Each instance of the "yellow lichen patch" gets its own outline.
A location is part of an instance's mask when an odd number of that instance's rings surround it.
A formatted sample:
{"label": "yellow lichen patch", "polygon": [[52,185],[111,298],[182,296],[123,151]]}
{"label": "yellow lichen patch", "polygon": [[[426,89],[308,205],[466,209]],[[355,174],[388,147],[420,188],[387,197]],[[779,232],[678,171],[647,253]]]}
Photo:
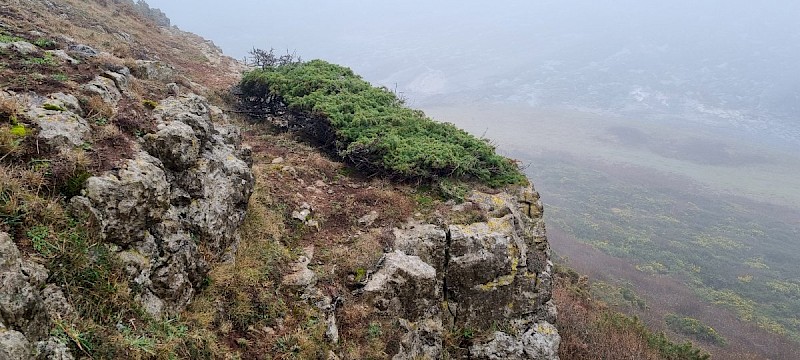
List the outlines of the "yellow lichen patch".
{"label": "yellow lichen patch", "polygon": [[513,227],[507,216],[502,218],[493,218],[488,220],[487,224],[490,231],[495,232],[506,233],[510,233],[513,231]]}
{"label": "yellow lichen patch", "polygon": [[518,272],[519,262],[520,261],[516,247],[512,244],[509,244],[509,255],[511,258],[511,272],[507,275],[501,276],[494,280],[488,283],[479,285],[474,288],[479,290],[484,291],[496,290],[498,287],[511,285],[514,281]]}
{"label": "yellow lichen patch", "polygon": [[551,335],[553,335],[557,333],[557,331],[555,327],[551,326],[544,326],[544,324],[540,323],[538,323],[536,328],[536,332],[540,334]]}

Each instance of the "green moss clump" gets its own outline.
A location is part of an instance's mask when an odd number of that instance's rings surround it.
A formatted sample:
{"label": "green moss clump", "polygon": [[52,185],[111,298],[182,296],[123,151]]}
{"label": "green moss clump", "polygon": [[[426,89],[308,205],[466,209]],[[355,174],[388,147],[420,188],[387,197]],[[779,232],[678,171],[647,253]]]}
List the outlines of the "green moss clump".
{"label": "green moss clump", "polygon": [[143,101],[142,99],[142,104],[149,109],[154,109],[158,106],[158,102],[154,101],[155,100],[144,99]]}
{"label": "green moss clump", "polygon": [[10,128],[10,134],[14,136],[20,138],[25,137],[28,133],[26,127],[22,124],[17,123]]}
{"label": "green moss clump", "polygon": [[67,110],[58,105],[46,103],[42,107],[46,110],[59,111],[65,111]]}
{"label": "green moss clump", "polygon": [[407,180],[434,180],[445,178],[464,180],[477,180],[493,187],[528,183],[515,161],[496,154],[494,147],[485,141],[477,138],[451,124],[436,122],[425,116],[423,112],[405,107],[402,100],[389,90],[372,86],[348,68],[318,60],[308,62],[290,63],[250,71],[244,75],[241,85],[245,98],[258,99],[265,105],[285,104],[291,112],[307,120],[316,139],[334,150],[337,155],[354,163],[360,168]]}

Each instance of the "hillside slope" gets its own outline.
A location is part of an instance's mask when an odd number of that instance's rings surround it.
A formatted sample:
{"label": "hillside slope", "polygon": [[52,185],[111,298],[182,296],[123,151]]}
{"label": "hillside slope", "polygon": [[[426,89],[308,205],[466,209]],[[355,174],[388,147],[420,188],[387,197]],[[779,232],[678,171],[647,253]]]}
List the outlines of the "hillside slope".
{"label": "hillside slope", "polygon": [[531,186],[518,184],[495,188],[476,182],[460,183],[456,199],[444,199],[442,189],[430,181],[401,182],[359,171],[350,163],[310,145],[314,143],[281,127],[297,114],[271,113],[254,120],[229,109],[235,103],[226,89],[238,82],[243,65],[223,55],[212,43],[172,27],[160,12],[130,1],[16,1],[0,4],[0,218],[0,358],[18,359],[269,358],[333,359],[500,358],[558,358],[559,342],[553,291],[553,271],[539,197]]}

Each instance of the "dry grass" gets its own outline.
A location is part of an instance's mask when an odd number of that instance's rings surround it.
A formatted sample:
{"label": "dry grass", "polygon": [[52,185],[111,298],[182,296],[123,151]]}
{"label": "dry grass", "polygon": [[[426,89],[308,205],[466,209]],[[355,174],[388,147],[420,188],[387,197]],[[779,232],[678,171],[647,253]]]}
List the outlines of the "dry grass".
{"label": "dry grass", "polygon": [[662,359],[659,353],[649,347],[646,337],[636,329],[608,321],[608,316],[612,313],[605,306],[589,299],[587,285],[559,276],[554,289],[554,297],[559,309],[558,327],[561,338],[559,354],[562,359],[649,359],[653,360]]}

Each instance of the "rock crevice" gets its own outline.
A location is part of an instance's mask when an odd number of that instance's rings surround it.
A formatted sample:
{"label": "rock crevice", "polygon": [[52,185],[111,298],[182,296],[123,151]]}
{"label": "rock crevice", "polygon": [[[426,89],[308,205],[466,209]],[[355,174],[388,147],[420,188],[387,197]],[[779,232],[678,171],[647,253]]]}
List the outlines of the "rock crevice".
{"label": "rock crevice", "polygon": [[[551,298],[552,267],[539,196],[531,187],[520,187],[496,194],[474,192],[466,199],[472,206],[479,208],[485,220],[464,224],[438,225],[411,223],[395,231],[395,251],[385,255],[382,263],[363,288],[363,292],[377,309],[398,317],[406,330],[400,344],[401,350],[393,359],[440,358],[446,350],[443,346],[444,331],[455,329],[467,329],[483,334],[471,342],[467,356],[476,359],[556,359],[560,338],[554,325],[556,316]],[[416,271],[427,266],[428,272]]]}

